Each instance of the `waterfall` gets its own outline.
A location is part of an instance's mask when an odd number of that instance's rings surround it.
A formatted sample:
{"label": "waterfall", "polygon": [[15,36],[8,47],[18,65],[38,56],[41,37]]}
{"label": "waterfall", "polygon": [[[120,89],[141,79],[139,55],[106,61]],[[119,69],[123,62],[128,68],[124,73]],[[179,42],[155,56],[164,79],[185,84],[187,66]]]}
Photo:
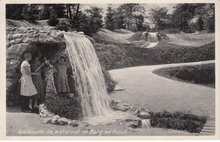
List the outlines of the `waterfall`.
{"label": "waterfall", "polygon": [[69,58],[73,72],[76,75],[75,80],[75,85],[76,91],[80,97],[82,112],[83,116],[83,120],[89,123],[94,125],[102,123],[110,123],[116,120],[125,119],[131,115],[123,112],[117,112],[113,111],[110,107],[110,102],[111,100],[108,94],[106,89],[104,77],[101,68],[100,64],[93,46],[89,39],[87,39],[83,34],[73,33],[68,32],[63,35],[66,41],[66,48]]}
{"label": "waterfall", "polygon": [[148,45],[144,48],[151,48],[155,47],[158,43],[158,35],[157,37],[158,33],[156,32],[149,32],[148,35]]}
{"label": "waterfall", "polygon": [[65,33],[64,36],[66,40],[66,47],[69,57],[71,65],[76,76],[75,80],[76,82],[76,90],[78,94],[81,98],[81,105],[83,117],[87,118],[90,117],[102,115],[102,116],[106,116],[111,112],[110,105],[110,98],[108,94],[106,89],[105,82],[101,67],[96,54],[93,46],[91,42],[83,35],[81,35],[77,33]]}
{"label": "waterfall", "polygon": [[157,32],[149,32],[148,35],[148,41],[151,42],[158,42]]}

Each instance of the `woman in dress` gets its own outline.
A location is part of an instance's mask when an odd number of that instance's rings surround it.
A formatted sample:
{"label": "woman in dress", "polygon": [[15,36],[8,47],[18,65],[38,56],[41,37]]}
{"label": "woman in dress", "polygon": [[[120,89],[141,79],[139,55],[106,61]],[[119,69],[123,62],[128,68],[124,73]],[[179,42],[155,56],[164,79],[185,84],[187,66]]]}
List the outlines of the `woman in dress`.
{"label": "woman in dress", "polygon": [[40,74],[31,72],[30,67],[29,61],[33,58],[32,57],[30,53],[25,53],[24,56],[24,60],[21,65],[21,70],[20,70],[22,75],[20,80],[21,82],[21,86],[20,95],[23,96],[28,97],[29,99],[29,106],[28,104],[29,109],[34,109],[32,108],[33,104],[33,99],[34,101],[34,106],[37,106],[37,101],[34,97],[37,93],[37,91],[33,83],[32,79],[32,75],[36,75],[36,76]]}
{"label": "woman in dress", "polygon": [[56,82],[58,93],[66,93],[70,92],[70,90],[67,77],[67,67],[68,69],[66,61],[64,57],[61,57],[59,61],[59,62],[56,67],[57,71],[56,78]]}
{"label": "woman in dress", "polygon": [[38,51],[37,53],[36,51],[35,56],[31,64],[32,71],[37,72],[35,73],[39,73],[39,75],[37,76],[32,76],[33,82],[35,86],[38,93],[37,92],[36,98],[38,101],[38,103],[42,102],[44,98],[44,85],[42,77],[42,67],[46,64],[44,63],[43,63],[40,61],[41,57],[41,55]]}
{"label": "woman in dress", "polygon": [[55,67],[51,64],[49,60],[47,60],[46,63],[44,75],[45,76],[46,88],[45,98],[52,97],[56,96],[57,94],[57,93],[54,81],[54,73],[56,72]]}

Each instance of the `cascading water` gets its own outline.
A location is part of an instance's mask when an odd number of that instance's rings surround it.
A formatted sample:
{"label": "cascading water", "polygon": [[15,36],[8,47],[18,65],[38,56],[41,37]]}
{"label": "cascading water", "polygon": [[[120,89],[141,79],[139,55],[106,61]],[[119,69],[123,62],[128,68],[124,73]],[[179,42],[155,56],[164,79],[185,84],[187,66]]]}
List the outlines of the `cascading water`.
{"label": "cascading water", "polygon": [[148,34],[148,38],[149,46],[148,44],[147,48],[151,48],[156,46],[158,43],[158,36],[157,38],[158,33],[156,32],[149,32]]}
{"label": "cascading water", "polygon": [[93,46],[91,42],[83,35],[76,33],[69,33],[69,32],[64,34],[64,36],[66,40],[66,49],[68,53],[70,61],[73,71],[76,76],[75,78],[76,86],[76,90],[79,96],[80,96],[83,119],[92,123],[98,123],[98,121],[104,121],[106,122],[113,119],[115,113],[110,107],[110,98],[106,90],[106,88],[103,74],[101,68],[101,67],[96,54]]}
{"label": "cascading water", "polygon": [[148,41],[151,42],[158,42],[157,32],[149,32],[148,35]]}

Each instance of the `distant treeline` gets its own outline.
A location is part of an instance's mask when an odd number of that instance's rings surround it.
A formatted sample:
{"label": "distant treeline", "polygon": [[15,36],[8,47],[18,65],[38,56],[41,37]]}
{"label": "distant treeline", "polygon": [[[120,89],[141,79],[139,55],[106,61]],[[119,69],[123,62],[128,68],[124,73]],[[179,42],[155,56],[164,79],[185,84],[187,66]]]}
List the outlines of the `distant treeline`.
{"label": "distant treeline", "polygon": [[[6,18],[10,19],[21,20],[26,20],[30,22],[34,23],[38,20],[44,20],[49,19],[48,24],[52,26],[57,26],[61,30],[77,30],[82,31],[89,35],[90,35],[98,31],[103,26],[109,30],[120,29],[126,29],[134,31],[157,30],[163,30],[170,29],[171,32],[191,32],[205,30],[212,32],[214,31],[215,23],[215,4],[178,4],[173,8],[173,12],[169,13],[167,7],[162,7],[150,10],[148,14],[142,4],[123,4],[116,8],[109,6],[103,22],[103,9],[96,7],[91,7],[83,12],[81,8],[81,4],[6,4]],[[71,24],[65,23],[58,24],[58,18],[68,18]]]}

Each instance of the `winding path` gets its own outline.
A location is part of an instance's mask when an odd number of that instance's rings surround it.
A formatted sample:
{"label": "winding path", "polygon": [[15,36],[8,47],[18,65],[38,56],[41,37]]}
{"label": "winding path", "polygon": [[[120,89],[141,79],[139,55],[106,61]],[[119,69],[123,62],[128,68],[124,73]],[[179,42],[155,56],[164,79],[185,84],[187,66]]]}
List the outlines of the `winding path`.
{"label": "winding path", "polygon": [[128,103],[149,109],[151,111],[161,111],[166,110],[171,112],[176,111],[189,111],[193,113],[193,114],[211,116],[215,116],[215,89],[204,86],[182,82],[169,79],[157,75],[151,72],[157,69],[167,67],[204,64],[210,63],[214,63],[216,61],[212,60],[213,61],[206,61],[190,63],[170,64],[161,65],[145,66],[127,68],[121,69],[111,70],[110,73],[114,80],[116,80],[123,89],[124,87],[124,91],[116,91],[111,94],[112,99],[118,99]]}

